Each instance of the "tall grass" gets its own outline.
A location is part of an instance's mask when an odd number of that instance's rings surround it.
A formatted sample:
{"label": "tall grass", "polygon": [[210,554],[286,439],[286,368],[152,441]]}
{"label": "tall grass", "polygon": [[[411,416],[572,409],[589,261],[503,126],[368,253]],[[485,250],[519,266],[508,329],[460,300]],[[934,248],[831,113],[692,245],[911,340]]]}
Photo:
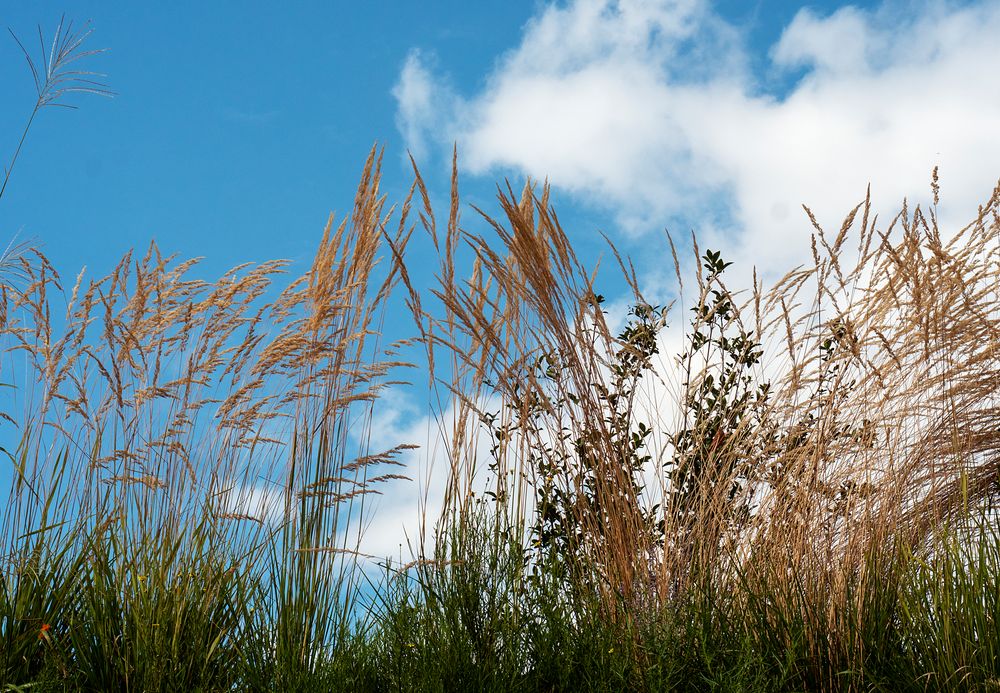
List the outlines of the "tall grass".
{"label": "tall grass", "polygon": [[98,689],[230,688],[240,676],[262,689],[294,687],[349,641],[348,625],[359,576],[354,569],[366,496],[396,477],[398,450],[373,450],[367,442],[373,406],[392,371],[405,365],[385,355],[396,346],[381,343],[377,328],[397,273],[375,269],[388,218],[378,191],[379,161],[374,150],[364,169],[353,212],[338,227],[328,224],[311,268],[278,292],[271,285],[286,269],[280,261],[236,268],[213,283],[194,278],[195,264],[162,257],[154,245],[141,257],[126,256],[108,276],[86,281],[82,273],[67,293],[58,274],[42,257],[23,266],[29,280],[23,289],[4,288],[0,313],[15,392],[7,411],[11,488],[1,527],[5,564],[0,619],[5,681],[25,683],[52,665],[73,684]]}
{"label": "tall grass", "polygon": [[[107,276],[67,283],[40,253],[18,259],[19,281],[0,286],[0,334],[4,341],[4,443],[11,484],[0,527],[0,685],[105,690],[988,690],[1000,682],[996,653],[1000,536],[996,523],[1000,317],[997,191],[966,228],[945,238],[934,212],[906,209],[881,228],[866,198],[832,235],[815,226],[812,261],[765,289],[758,280],[742,294],[727,288],[724,252],[662,248],[680,283],[678,305],[649,306],[627,259],[616,255],[635,307],[620,329],[610,326],[591,272],[577,259],[544,188],[501,189],[489,234],[464,231],[455,167],[448,213],[439,224],[420,173],[396,214],[380,191],[380,154],[373,149],[363,169],[352,211],[338,226],[328,222],[311,265],[297,278],[283,261],[241,266],[212,282],[199,277],[197,263],[163,257],[157,248],[123,258]],[[449,466],[440,508],[427,499],[415,560],[373,575],[360,550],[372,495],[406,479],[405,446],[372,448],[374,410],[413,346],[423,347]],[[407,249],[417,228],[440,260],[437,284],[428,291],[411,280]],[[384,344],[384,321],[403,299],[413,318],[414,341]],[[681,354],[669,353],[666,333],[683,327]]]}
{"label": "tall grass", "polygon": [[[829,690],[970,689],[997,686],[997,665],[991,660],[997,569],[990,546],[996,541],[998,373],[998,190],[968,226],[943,239],[936,215],[938,188],[935,170],[931,211],[906,208],[881,229],[866,197],[831,237],[813,219],[812,265],[795,269],[766,291],[759,281],[741,295],[726,288],[721,254],[692,247],[699,263],[683,353],[662,355],[650,336],[671,320],[672,311],[647,304],[627,262],[619,258],[637,308],[619,335],[609,329],[591,274],[580,264],[548,200],[548,190],[500,191],[501,222],[483,215],[496,232],[494,240],[461,232],[455,184],[447,231],[439,244],[431,210],[420,216],[442,254],[438,308],[431,310],[411,298],[426,343],[456,359],[446,386],[460,401],[443,526],[466,526],[485,473],[486,496],[499,521],[492,542],[503,547],[512,530],[528,552],[514,595],[539,590],[538,576],[564,575],[552,599],[568,605],[574,637],[593,619],[615,630],[617,646],[630,652],[620,685]],[[455,281],[456,250],[464,240],[474,251],[473,271],[464,283]],[[471,454],[480,421],[494,440],[490,461]],[[680,283],[685,274],[672,243],[669,249]],[[593,661],[563,652],[576,668]],[[500,411],[488,409],[499,393]],[[542,670],[528,657],[527,671]]]}

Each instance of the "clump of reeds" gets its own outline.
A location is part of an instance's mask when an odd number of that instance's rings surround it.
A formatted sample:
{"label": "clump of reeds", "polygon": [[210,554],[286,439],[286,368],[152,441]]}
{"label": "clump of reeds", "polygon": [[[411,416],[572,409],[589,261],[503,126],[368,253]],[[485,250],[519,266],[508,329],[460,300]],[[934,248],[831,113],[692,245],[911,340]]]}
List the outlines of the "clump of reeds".
{"label": "clump of reeds", "polygon": [[[143,256],[127,255],[107,276],[89,280],[82,271],[69,291],[41,253],[23,261],[24,286],[0,288],[0,327],[5,344],[5,382],[13,388],[4,413],[12,480],[0,530],[4,560],[0,593],[0,681],[23,684],[53,665],[71,684],[111,690],[126,684],[135,689],[230,687],[239,679],[264,688],[295,686],[299,676],[311,676],[348,632],[360,573],[354,570],[365,514],[364,499],[386,482],[403,476],[398,457],[403,448],[371,450],[367,432],[376,398],[402,363],[380,337],[380,323],[397,274],[391,264],[378,269],[381,245],[392,238],[397,249],[405,243],[404,225],[393,234],[379,189],[380,157],[374,149],[364,168],[351,214],[335,228],[331,217],[310,268],[278,292],[273,282],[288,271],[283,261],[237,267],[214,282],[196,278],[196,261],[173,262],[152,245]],[[257,643],[256,655],[244,662],[242,642]]]}
{"label": "clump of reeds", "polygon": [[[971,550],[979,576],[998,570],[989,550],[942,548],[937,533],[978,519],[963,540],[991,545],[997,538],[991,507],[997,491],[1000,298],[997,293],[1000,190],[980,209],[973,223],[946,238],[937,225],[937,171],[932,210],[904,209],[882,229],[866,197],[831,238],[814,222],[811,265],[791,271],[767,291],[757,282],[743,295],[729,290],[721,277],[727,265],[719,253],[694,251],[698,267],[693,313],[682,355],[662,354],[649,337],[671,320],[671,312],[644,302],[628,264],[621,265],[638,307],[620,335],[609,330],[591,274],[578,262],[544,189],[500,190],[500,218],[484,216],[495,232],[493,239],[460,231],[456,177],[445,241],[439,244],[430,208],[421,216],[441,255],[438,316],[414,295],[412,304],[429,349],[453,357],[448,388],[456,399],[451,479],[441,526],[463,523],[476,501],[477,478],[488,477],[487,495],[500,520],[492,532],[502,545],[512,530],[528,548],[522,587],[509,592],[515,601],[531,591],[537,567],[568,568],[561,595],[587,593],[572,618],[592,609],[631,633],[638,663],[651,667],[657,658],[642,648],[640,631],[665,627],[694,652],[712,642],[762,679],[815,689],[861,688],[905,680],[943,687],[985,685],[998,674],[980,646],[949,650],[946,658],[933,657],[926,641],[907,631],[914,613],[932,619],[943,588],[927,583],[924,560],[960,573],[957,556]],[[962,581],[965,617],[981,619],[964,633],[978,644],[996,635],[990,616],[997,590],[981,597]],[[456,280],[455,253],[464,240],[474,253],[472,272],[464,283]],[[473,455],[481,426],[492,439],[490,460]],[[664,391],[675,398],[657,412],[654,404]],[[965,672],[960,679],[945,677],[949,665]]]}
{"label": "clump of reeds", "polygon": [[[278,289],[291,267],[283,261],[241,266],[212,282],[198,277],[198,263],[163,257],[157,247],[123,258],[107,276],[66,284],[41,253],[9,252],[0,259],[11,281],[0,284],[4,432],[11,487],[0,527],[0,684],[121,689],[461,688],[486,690],[689,689],[925,690],[986,688],[998,681],[1000,534],[996,528],[1000,345],[998,190],[966,229],[944,238],[934,210],[907,209],[881,229],[866,197],[831,238],[815,223],[811,261],[766,289],[757,281],[743,293],[729,289],[725,251],[662,249],[682,285],[675,305],[648,304],[629,261],[613,252],[634,300],[621,329],[611,328],[592,272],[579,261],[543,187],[499,190],[499,215],[477,211],[492,230],[470,234],[461,223],[456,162],[445,228],[440,229],[419,171],[395,223],[380,189],[380,154],[371,151],[349,215],[338,227],[328,223],[311,266]],[[383,343],[381,328],[401,283],[426,356],[450,465],[440,508],[426,503],[415,559],[374,582],[358,563],[369,498],[409,473],[399,466],[407,445],[371,450],[373,412],[410,342]],[[414,283],[406,266],[414,196],[420,222],[441,262],[437,285],[428,292]],[[670,353],[663,335],[683,328],[681,353]],[[56,42],[58,55],[77,56],[79,37]]]}

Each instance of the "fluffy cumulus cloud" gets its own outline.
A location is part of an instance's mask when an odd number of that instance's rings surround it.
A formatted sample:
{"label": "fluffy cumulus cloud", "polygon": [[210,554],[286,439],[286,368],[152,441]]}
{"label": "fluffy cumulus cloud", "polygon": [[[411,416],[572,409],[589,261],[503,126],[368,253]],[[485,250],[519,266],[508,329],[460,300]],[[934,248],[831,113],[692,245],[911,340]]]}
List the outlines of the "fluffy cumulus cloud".
{"label": "fluffy cumulus cloud", "polygon": [[410,54],[395,90],[401,131],[418,153],[457,142],[466,170],[475,174],[521,173],[543,179],[615,214],[625,231],[635,234],[678,226],[699,228],[710,241],[718,233],[766,270],[781,271],[805,256],[810,227],[800,206],[807,203],[823,225],[835,228],[871,183],[877,212],[892,216],[904,198],[927,201],[931,168],[941,166],[944,223],[965,222],[992,190],[998,175],[1000,104],[1000,6],[996,3],[892,2],[868,10],[845,6],[827,15],[802,8],[767,52],[766,70],[785,78],[781,89],[767,89],[768,79],[750,69],[749,36],[717,15],[710,3],[699,0],[577,0],[565,5],[547,5],[525,25],[521,42],[498,60],[478,93],[459,94],[447,84],[447,66],[432,67],[421,53]]}

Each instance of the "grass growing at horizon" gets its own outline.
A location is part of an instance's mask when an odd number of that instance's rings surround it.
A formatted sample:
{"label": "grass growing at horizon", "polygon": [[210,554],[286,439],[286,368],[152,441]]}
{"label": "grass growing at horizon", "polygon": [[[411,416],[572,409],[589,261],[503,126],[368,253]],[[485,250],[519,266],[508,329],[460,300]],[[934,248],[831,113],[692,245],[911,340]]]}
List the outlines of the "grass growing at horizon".
{"label": "grass growing at horizon", "polygon": [[[239,267],[213,283],[187,278],[193,265],[161,257],[154,246],[142,257],[127,256],[109,276],[66,286],[41,254],[22,261],[23,280],[4,285],[0,312],[6,364],[28,369],[7,401],[11,494],[0,526],[5,560],[0,593],[0,677],[4,685],[127,690],[303,690],[339,688],[382,690],[987,690],[997,682],[999,534],[992,503],[996,493],[997,411],[996,196],[953,241],[942,241],[933,216],[904,211],[886,231],[877,230],[867,200],[851,213],[832,243],[816,228],[814,267],[791,272],[766,293],[758,285],[739,298],[722,283],[728,266],[720,253],[702,251],[682,354],[660,353],[672,308],[650,306],[639,296],[622,332],[612,335],[596,292],[542,191],[503,192],[492,238],[462,232],[456,184],[442,239],[419,174],[395,221],[379,190],[380,159],[374,150],[364,168],[353,211],[340,226],[327,225],[313,264],[302,277],[285,279],[283,263]],[[359,554],[368,496],[408,475],[401,458],[408,445],[375,451],[366,443],[379,397],[405,363],[379,337],[389,303],[401,290],[441,400],[449,472],[443,507],[425,506],[426,532],[414,563],[386,566],[376,579]],[[412,285],[405,265],[413,197],[424,200],[418,222],[440,254],[439,286],[427,295]],[[474,251],[471,273],[462,280],[456,251],[463,242]]]}
{"label": "grass growing at horizon", "polygon": [[[6,386],[0,447],[11,483],[0,526],[0,685],[6,690],[774,690],[857,691],[994,690],[1000,687],[1000,539],[995,510],[1000,452],[999,188],[966,228],[946,235],[938,228],[936,171],[931,210],[907,209],[881,227],[866,196],[833,235],[813,223],[812,260],[770,286],[731,291],[725,251],[662,248],[678,279],[678,302],[662,307],[645,301],[630,262],[611,248],[634,299],[621,329],[611,329],[591,271],[579,262],[543,187],[502,188],[486,234],[464,230],[455,161],[447,216],[439,223],[417,165],[409,195],[395,209],[380,191],[381,154],[374,148],[364,166],[350,214],[325,226],[313,263],[298,277],[281,260],[237,267],[213,282],[197,278],[196,262],[163,257],[156,246],[124,257],[107,276],[66,281],[41,253],[21,244],[0,255],[0,381]],[[413,562],[371,566],[361,549],[374,495],[410,480],[411,444],[374,448],[376,408],[412,367],[421,352],[447,467],[443,498],[424,497]],[[65,66],[81,57],[82,36],[60,26],[48,62],[34,74],[39,97],[31,116],[72,89],[105,93]],[[409,245],[426,242],[439,260],[435,287],[415,286],[409,274]],[[414,338],[387,344],[381,334],[405,305]]]}

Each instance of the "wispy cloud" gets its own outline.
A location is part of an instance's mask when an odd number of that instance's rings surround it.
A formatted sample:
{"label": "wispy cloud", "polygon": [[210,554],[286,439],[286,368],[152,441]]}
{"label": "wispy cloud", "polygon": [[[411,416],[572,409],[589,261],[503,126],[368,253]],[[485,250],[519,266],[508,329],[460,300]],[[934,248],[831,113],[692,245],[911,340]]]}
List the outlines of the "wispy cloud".
{"label": "wispy cloud", "polygon": [[418,159],[424,159],[428,154],[428,138],[434,139],[434,132],[442,126],[443,119],[452,117],[458,103],[451,91],[440,80],[435,78],[428,64],[430,57],[417,50],[410,52],[403,66],[400,78],[392,92],[398,106],[396,119],[397,125],[404,136],[409,150]]}

